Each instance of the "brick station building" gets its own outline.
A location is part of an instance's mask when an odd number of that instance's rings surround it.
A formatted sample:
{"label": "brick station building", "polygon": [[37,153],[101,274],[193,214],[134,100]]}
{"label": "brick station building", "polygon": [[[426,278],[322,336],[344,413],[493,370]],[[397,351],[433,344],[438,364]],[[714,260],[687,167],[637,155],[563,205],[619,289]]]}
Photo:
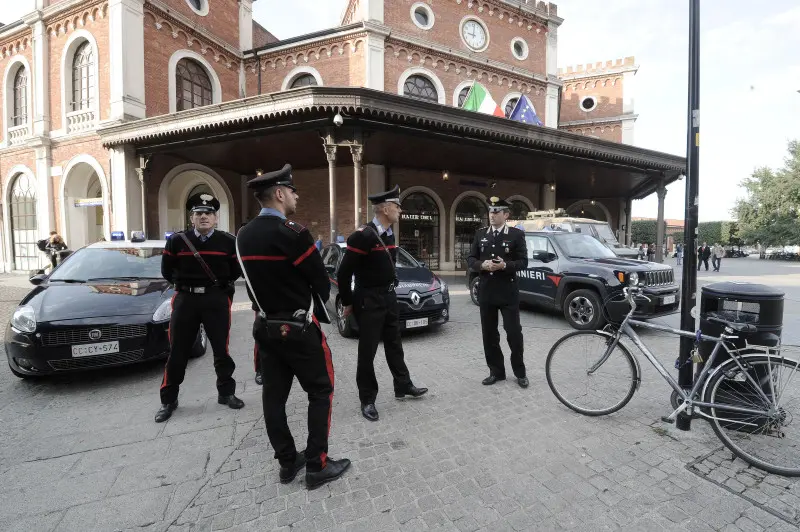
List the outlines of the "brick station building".
{"label": "brick station building", "polygon": [[[563,69],[556,68],[557,28],[563,23],[554,4],[508,0],[349,0],[338,27],[281,41],[252,20],[252,0],[36,0],[36,12],[0,27],[0,119],[1,261],[5,270],[32,270],[44,261],[34,244],[55,228],[74,249],[117,231],[145,230],[151,239],[187,227],[186,198],[203,190],[221,198],[220,228],[231,232],[258,213],[258,206],[244,185],[256,172],[293,164],[302,199],[296,218],[327,242],[371,218],[366,196],[396,183],[402,187],[404,215],[397,229],[401,244],[436,269],[463,269],[465,252],[477,226],[487,223],[486,197],[511,197],[516,217],[530,210],[562,207],[571,212],[609,221],[622,240],[629,238],[631,202],[661,189],[684,172],[685,159],[634,147],[633,81],[637,68],[632,58]],[[508,114],[523,93],[533,102],[544,127],[531,126],[458,108],[477,79]]]}

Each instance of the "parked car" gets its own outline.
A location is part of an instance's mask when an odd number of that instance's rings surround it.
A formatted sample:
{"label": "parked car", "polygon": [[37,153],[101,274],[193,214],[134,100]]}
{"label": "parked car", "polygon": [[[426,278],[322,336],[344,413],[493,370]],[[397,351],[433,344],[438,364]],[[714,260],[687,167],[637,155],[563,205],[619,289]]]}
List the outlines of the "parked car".
{"label": "parked car", "polygon": [[[618,257],[596,239],[585,234],[562,231],[526,231],[528,258],[528,269],[517,272],[521,302],[560,310],[573,328],[581,330],[601,329],[607,321],[604,310],[613,321],[620,321],[629,310],[629,306],[622,296],[622,288],[631,283],[644,285],[644,294],[652,300],[638,302],[636,317],[642,320],[678,312],[680,300],[679,286],[675,283],[673,269],[667,265]],[[467,270],[466,281],[474,304],[479,304],[479,274]]]}
{"label": "parked car", "polygon": [[[399,284],[396,289],[399,309],[401,331],[420,328],[441,326],[449,321],[450,298],[447,284],[426,267],[425,263],[417,260],[403,248],[398,246],[396,268]],[[346,318],[342,317],[343,306],[339,296],[337,279],[346,244],[339,243],[326,246],[322,251],[322,258],[331,281],[331,295],[328,302],[329,310],[335,312],[338,331],[343,337],[350,338],[358,335],[358,325],[352,314]],[[355,282],[351,280],[351,287]]]}
{"label": "parked car", "polygon": [[548,230],[558,230],[586,234],[595,238],[612,251],[616,256],[635,259],[638,257],[638,250],[624,245],[619,242],[610,226],[607,222],[592,219],[567,216],[563,208],[555,211],[539,211],[529,213],[527,220],[509,221],[509,225],[516,227],[522,223],[527,231]]}
{"label": "parked car", "polygon": [[[29,279],[36,287],[22,299],[7,326],[5,341],[5,349],[9,366],[15,376],[24,378],[129,364],[166,357],[169,351],[168,331],[171,314],[171,301],[174,291],[160,273],[161,258],[165,241],[144,241],[143,236],[138,239],[95,243],[75,251],[48,275],[41,270]],[[207,339],[202,327],[192,349],[192,357],[202,356],[206,352]]]}

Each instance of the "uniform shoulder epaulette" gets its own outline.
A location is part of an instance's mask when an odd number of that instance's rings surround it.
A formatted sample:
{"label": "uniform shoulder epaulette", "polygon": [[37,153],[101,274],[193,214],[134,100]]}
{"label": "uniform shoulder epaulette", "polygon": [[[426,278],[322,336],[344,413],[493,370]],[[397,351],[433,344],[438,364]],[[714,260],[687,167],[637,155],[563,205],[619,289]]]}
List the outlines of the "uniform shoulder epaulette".
{"label": "uniform shoulder epaulette", "polygon": [[285,226],[290,229],[299,234],[303,232],[303,231],[307,229],[302,225],[298,223],[291,220],[286,220],[284,223]]}

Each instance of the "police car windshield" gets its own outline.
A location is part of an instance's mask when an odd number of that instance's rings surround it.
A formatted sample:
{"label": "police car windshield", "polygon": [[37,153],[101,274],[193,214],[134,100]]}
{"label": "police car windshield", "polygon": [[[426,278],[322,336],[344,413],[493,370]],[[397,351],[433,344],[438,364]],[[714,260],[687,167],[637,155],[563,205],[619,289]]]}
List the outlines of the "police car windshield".
{"label": "police car windshield", "polygon": [[594,228],[598,235],[601,240],[609,244],[613,244],[617,245],[619,244],[613,232],[610,227],[606,224],[594,224]]}
{"label": "police car windshield", "polygon": [[398,248],[396,263],[396,268],[417,268],[421,266],[419,264],[411,255],[401,248]]}
{"label": "police car windshield", "polygon": [[140,247],[125,248],[121,247],[112,248],[84,248],[77,251],[70,256],[57,268],[49,279],[51,281],[68,281],[98,279],[111,280],[115,279],[124,280],[149,279],[161,278],[161,256],[164,248]]}
{"label": "police car windshield", "polygon": [[599,258],[609,258],[617,256],[613,252],[593,237],[585,234],[575,233],[563,233],[554,235],[559,246],[568,257],[573,258],[586,258],[590,259]]}

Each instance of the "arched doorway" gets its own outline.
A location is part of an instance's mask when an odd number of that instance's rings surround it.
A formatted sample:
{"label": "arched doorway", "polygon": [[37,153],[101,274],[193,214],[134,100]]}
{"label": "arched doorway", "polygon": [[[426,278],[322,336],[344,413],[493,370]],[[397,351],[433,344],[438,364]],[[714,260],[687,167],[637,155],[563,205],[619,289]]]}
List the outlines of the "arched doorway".
{"label": "arched doorway", "polygon": [[439,242],[440,218],[439,209],[434,199],[424,192],[414,192],[402,200],[402,212],[400,222],[400,245],[417,258],[425,262],[430,269],[435,270],[440,269]]}
{"label": "arched doorway", "polygon": [[62,218],[64,223],[64,231],[63,236],[69,249],[76,249],[98,241],[104,237],[105,219],[103,189],[101,178],[93,166],[87,162],[79,162],[67,169],[63,190]]}
{"label": "arched doorway", "polygon": [[220,201],[218,216],[217,228],[223,231],[230,232],[233,227],[232,215],[234,206],[229,191],[222,178],[211,169],[197,164],[186,164],[177,167],[168,172],[160,186],[159,193],[159,224],[162,236],[165,232],[182,231],[191,228],[190,217],[186,209],[187,200],[194,194],[205,192],[211,194]]}
{"label": "arched doorway", "polygon": [[12,247],[14,270],[32,270],[38,268],[43,255],[38,249],[36,245],[37,240],[47,235],[38,235],[36,183],[32,177],[26,174],[18,174],[14,179],[9,199]]}
{"label": "arched doorway", "polygon": [[463,270],[467,269],[467,260],[476,231],[481,227],[488,226],[488,209],[485,202],[479,198],[474,196],[467,196],[460,200],[453,212],[455,229],[454,234],[454,260],[456,269]]}
{"label": "arched doorway", "polygon": [[583,200],[574,203],[567,208],[567,212],[569,216],[584,218],[607,222],[611,222],[610,214],[605,206],[598,201],[587,200]]}
{"label": "arched doorway", "polygon": [[524,201],[520,200],[512,200],[510,204],[510,213],[509,220],[525,220],[527,216],[530,211],[529,207]]}

